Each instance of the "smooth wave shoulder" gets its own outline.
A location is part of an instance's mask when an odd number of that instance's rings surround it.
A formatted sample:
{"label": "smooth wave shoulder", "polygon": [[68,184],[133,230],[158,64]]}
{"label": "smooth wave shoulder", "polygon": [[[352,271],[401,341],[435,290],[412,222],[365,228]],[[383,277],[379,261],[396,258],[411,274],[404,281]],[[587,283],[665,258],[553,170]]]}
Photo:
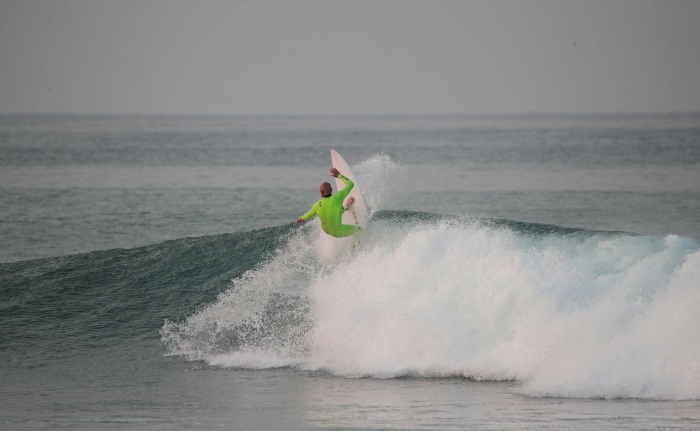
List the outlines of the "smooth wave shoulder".
{"label": "smooth wave shoulder", "polygon": [[0,312],[0,344],[16,342],[49,342],[67,337],[89,343],[102,343],[109,337],[125,337],[141,335],[157,336],[157,329],[166,317],[182,315],[192,311],[194,306],[212,301],[235,278],[253,268],[278,246],[281,239],[291,231],[291,226],[279,226],[247,232],[181,239],[130,249],[117,249],[10,263],[0,264]]}
{"label": "smooth wave shoulder", "polygon": [[582,236],[605,235],[615,236],[620,235],[630,235],[637,236],[638,234],[632,232],[596,230],[583,228],[561,226],[552,224],[528,222],[497,218],[478,218],[466,216],[427,212],[383,210],[374,215],[373,220],[384,220],[402,223],[410,223],[453,222],[465,225],[495,229],[505,229],[521,235],[534,236],[563,236],[578,235]]}

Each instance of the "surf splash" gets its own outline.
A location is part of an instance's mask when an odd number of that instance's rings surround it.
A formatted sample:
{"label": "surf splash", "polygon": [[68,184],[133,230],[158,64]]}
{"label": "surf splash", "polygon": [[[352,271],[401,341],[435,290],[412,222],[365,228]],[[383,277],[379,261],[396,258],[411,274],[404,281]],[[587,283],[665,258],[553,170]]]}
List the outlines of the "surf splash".
{"label": "surf splash", "polygon": [[170,353],[224,367],[262,368],[292,366],[307,370],[325,370],[338,376],[388,378],[407,376],[443,377],[460,376],[478,380],[515,380],[520,392],[534,396],[671,399],[700,399],[700,338],[695,334],[700,324],[700,242],[678,236],[654,237],[559,228],[489,220],[471,220],[401,212],[383,212],[371,223],[358,247],[331,262],[320,261],[316,252],[318,233],[312,225],[284,238],[277,252],[238,279],[216,300],[180,322],[166,321],[161,336]]}
{"label": "surf splash", "polygon": [[694,310],[699,301],[700,254],[697,241],[678,237],[656,238],[610,235],[532,237],[518,232],[443,222],[433,225],[417,225],[395,242],[395,247],[382,246],[384,240],[311,285],[316,304],[316,318],[310,367],[327,369],[338,375],[388,377],[411,375],[440,377],[459,375],[480,380],[516,380],[525,394],[541,396],[693,399],[700,396],[700,343],[693,334],[700,320]]}

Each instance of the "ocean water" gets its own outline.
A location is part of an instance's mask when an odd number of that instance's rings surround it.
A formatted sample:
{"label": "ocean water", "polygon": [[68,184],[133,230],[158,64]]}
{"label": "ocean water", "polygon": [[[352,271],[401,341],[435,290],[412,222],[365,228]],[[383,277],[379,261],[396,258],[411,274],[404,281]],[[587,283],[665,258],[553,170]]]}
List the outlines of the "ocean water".
{"label": "ocean water", "polygon": [[[700,429],[700,223],[700,114],[674,115],[578,115],[350,117],[181,117],[0,115],[0,429],[41,429],[399,429],[404,430],[525,429]],[[351,164],[374,215],[356,245],[333,258],[320,255],[319,226],[314,222],[299,227],[293,223],[317,198],[318,183],[327,180],[331,147]]]}

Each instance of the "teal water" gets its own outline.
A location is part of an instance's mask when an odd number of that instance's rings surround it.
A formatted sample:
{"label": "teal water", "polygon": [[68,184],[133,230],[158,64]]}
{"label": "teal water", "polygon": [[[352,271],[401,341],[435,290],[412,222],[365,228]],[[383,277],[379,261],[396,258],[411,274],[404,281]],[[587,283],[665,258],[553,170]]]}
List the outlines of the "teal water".
{"label": "teal water", "polygon": [[[4,429],[102,428],[231,429],[694,429],[700,427],[700,346],[697,339],[700,267],[700,177],[699,117],[687,116],[596,116],[316,118],[235,118],[4,116],[0,118],[0,230],[3,243],[0,268],[0,425]],[[358,246],[329,261],[319,256],[318,225],[296,226],[292,222],[314,202],[318,182],[325,180],[330,147],[347,157],[376,215]]]}

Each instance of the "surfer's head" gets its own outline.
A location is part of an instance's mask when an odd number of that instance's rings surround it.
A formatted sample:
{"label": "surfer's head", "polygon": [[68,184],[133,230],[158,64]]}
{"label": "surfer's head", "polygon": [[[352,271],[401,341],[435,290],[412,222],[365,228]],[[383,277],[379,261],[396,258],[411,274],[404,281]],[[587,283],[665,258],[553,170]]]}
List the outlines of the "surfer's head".
{"label": "surfer's head", "polygon": [[330,183],[326,182],[325,182],[320,185],[319,189],[321,197],[328,197],[332,195],[332,188]]}

